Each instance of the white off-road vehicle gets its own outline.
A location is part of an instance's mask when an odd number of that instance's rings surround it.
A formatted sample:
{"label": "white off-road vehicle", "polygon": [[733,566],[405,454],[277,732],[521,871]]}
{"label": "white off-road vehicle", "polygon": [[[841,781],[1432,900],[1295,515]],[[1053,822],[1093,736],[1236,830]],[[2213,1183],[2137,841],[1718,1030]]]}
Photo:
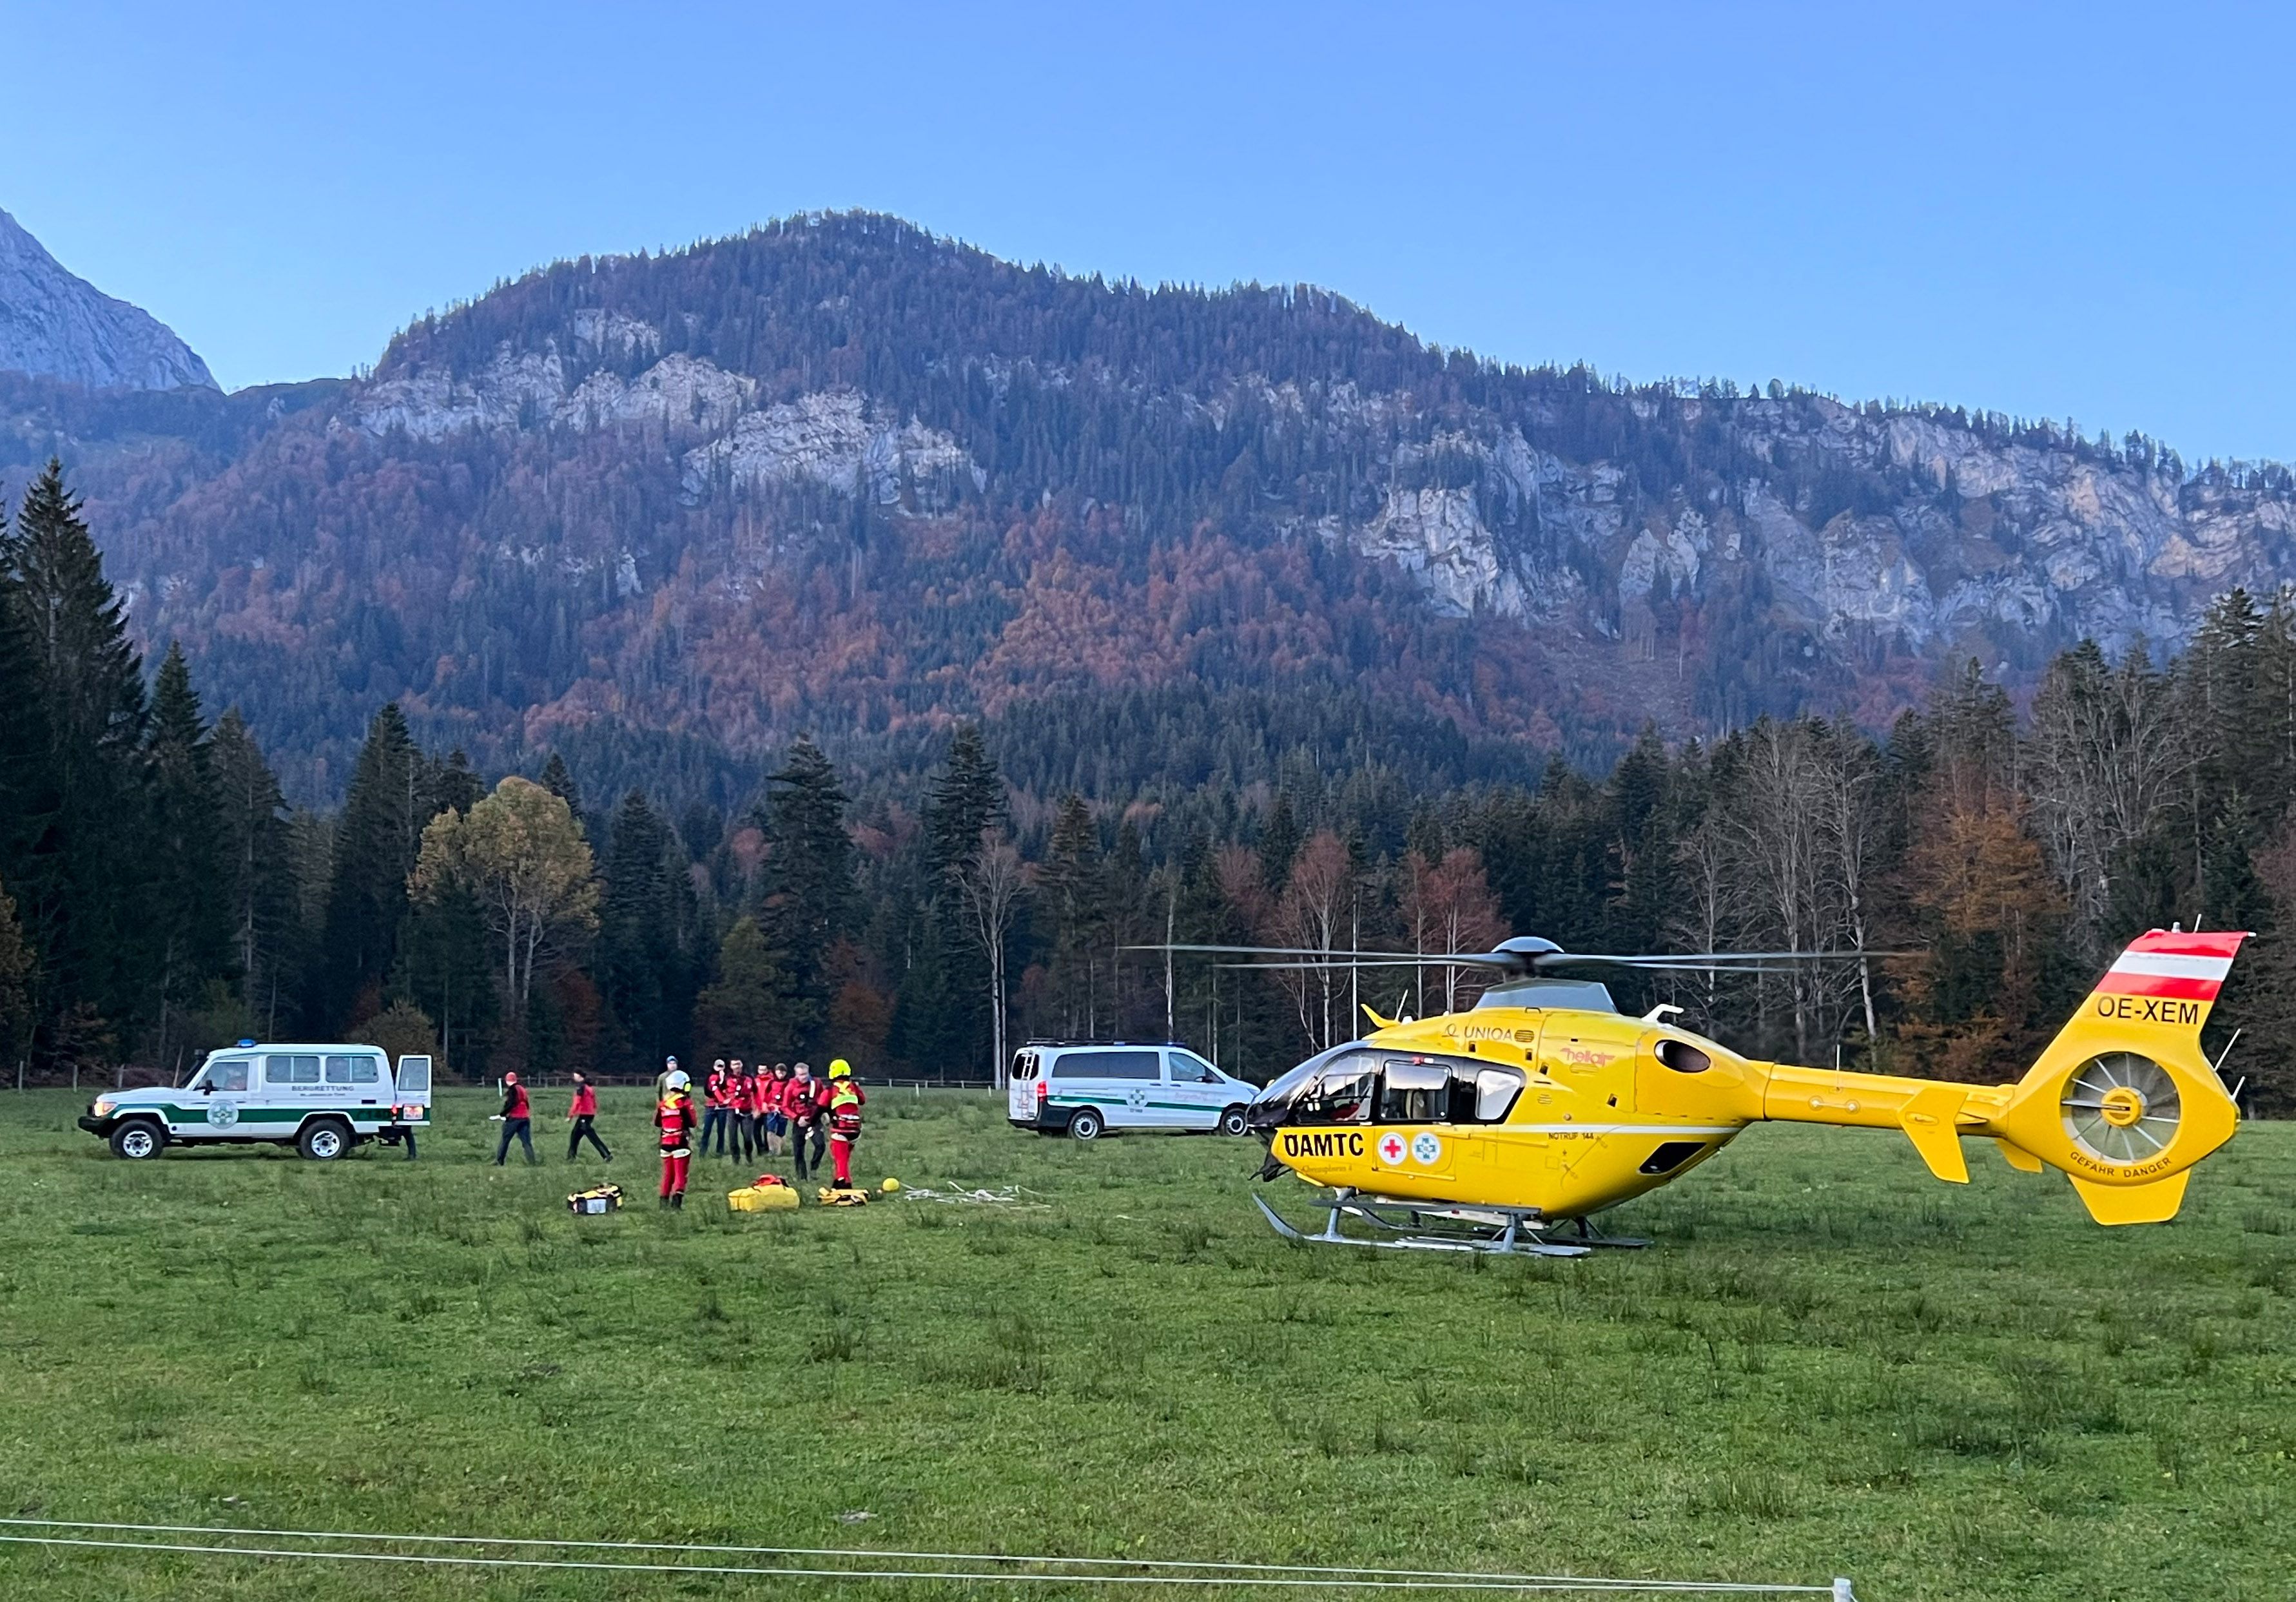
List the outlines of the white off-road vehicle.
{"label": "white off-road vehicle", "polygon": [[394,1144],[429,1126],[432,1063],[428,1056],[402,1056],[394,1067],[381,1049],[362,1044],[260,1044],[249,1041],[212,1053],[187,1085],[119,1091],[98,1097],[78,1121],[79,1127],[107,1140],[114,1156],[134,1161],[157,1157],[170,1145],[291,1145],[307,1159],[330,1161],[372,1140]]}

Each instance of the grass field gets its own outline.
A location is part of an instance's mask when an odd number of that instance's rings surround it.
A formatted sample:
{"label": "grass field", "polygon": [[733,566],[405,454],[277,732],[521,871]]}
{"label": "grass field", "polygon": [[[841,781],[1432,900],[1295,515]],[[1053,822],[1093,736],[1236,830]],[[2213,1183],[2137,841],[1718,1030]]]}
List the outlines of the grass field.
{"label": "grass field", "polygon": [[[879,1093],[861,1166],[871,1179],[1030,1186],[1044,1207],[1016,1215],[918,1203],[744,1217],[724,1206],[731,1165],[706,1164],[688,1211],[571,1219],[561,1198],[596,1165],[493,1168],[484,1098],[453,1096],[420,1164],[378,1148],[330,1166],[278,1155],[183,1154],[129,1165],[72,1128],[72,1098],[0,1094],[0,1513],[131,1522],[1220,1558],[1793,1581],[1853,1575],[1862,1599],[2287,1598],[2296,1539],[2296,1126],[2253,1126],[2198,1174],[2182,1222],[2117,1232],[2090,1225],[2060,1177],[2021,1177],[1976,1148],[1966,1189],[1931,1181],[1905,1143],[1852,1131],[1759,1129],[1678,1185],[1616,1215],[1656,1246],[1562,1263],[1287,1247],[1250,1209],[1250,1143],[1145,1136],[1084,1146],[1013,1133],[988,1098]],[[830,1596],[831,1583],[302,1565],[0,1548],[0,1596],[45,1598]],[[654,1180],[638,1095],[610,1091],[602,1124],[624,1155],[611,1173],[634,1192]],[[1308,1194],[1288,1180],[1270,1191],[1302,1218]]]}

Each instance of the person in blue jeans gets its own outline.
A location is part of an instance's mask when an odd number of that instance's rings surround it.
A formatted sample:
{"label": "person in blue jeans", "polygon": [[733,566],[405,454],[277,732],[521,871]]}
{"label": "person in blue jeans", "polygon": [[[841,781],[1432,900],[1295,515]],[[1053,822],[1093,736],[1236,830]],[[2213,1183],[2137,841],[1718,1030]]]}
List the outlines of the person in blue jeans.
{"label": "person in blue jeans", "polygon": [[495,1162],[496,1166],[504,1166],[513,1138],[523,1147],[526,1159],[530,1165],[539,1162],[532,1144],[530,1132],[530,1102],[528,1091],[514,1072],[505,1074],[503,1080],[503,1104],[499,1117],[503,1126]]}

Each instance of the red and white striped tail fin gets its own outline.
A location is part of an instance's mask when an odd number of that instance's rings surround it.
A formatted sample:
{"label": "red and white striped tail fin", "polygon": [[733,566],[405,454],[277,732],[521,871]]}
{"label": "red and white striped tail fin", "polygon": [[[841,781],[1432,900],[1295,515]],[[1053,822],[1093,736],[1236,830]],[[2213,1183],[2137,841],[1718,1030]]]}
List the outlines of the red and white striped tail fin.
{"label": "red and white striped tail fin", "polygon": [[2136,938],[2120,955],[2013,1091],[2008,1106],[1988,1121],[2012,1165],[2030,1171],[2045,1164],[2065,1171],[2092,1216],[2106,1225],[2164,1222],[2178,1212],[2191,1167],[2232,1138],[2239,1113],[2202,1048],[2201,1034],[2247,933],[2153,930]]}
{"label": "red and white striped tail fin", "polygon": [[2198,1030],[2216,1001],[2243,942],[2251,936],[2245,932],[2192,932],[2152,930],[2134,939],[2097,984],[2085,1009],[2091,1018],[2125,1024]]}

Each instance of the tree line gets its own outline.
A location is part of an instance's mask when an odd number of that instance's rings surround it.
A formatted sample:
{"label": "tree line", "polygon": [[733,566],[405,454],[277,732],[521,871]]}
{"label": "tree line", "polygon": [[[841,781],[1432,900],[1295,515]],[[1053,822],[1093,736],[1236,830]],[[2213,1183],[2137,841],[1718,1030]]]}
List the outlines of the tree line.
{"label": "tree line", "polygon": [[0,544],[0,1051],[35,1081],[120,1068],[180,1075],[205,1049],[242,1037],[356,1038],[441,1054],[448,1072],[650,1072],[663,1058],[849,1056],[867,1070],[980,1080],[1026,1037],[1178,1038],[1252,1075],[1361,1032],[1364,1009],[1421,1015],[1472,1005],[1486,975],[1464,964],[1362,970],[1338,962],[1258,972],[1155,946],[1232,944],[1443,953],[1534,932],[1579,952],[1775,950],[1874,953],[1814,972],[1619,980],[1622,1006],[1682,1005],[1691,1023],[1751,1051],[1986,1082],[2016,1074],[2079,1001],[2120,942],[2150,926],[2243,927],[2264,936],[2235,970],[2211,1033],[2246,1032],[2231,1069],[2254,1077],[2259,1108],[2296,1107],[2286,932],[2296,920],[2296,601],[2226,594],[2173,661],[2083,645],[2054,659],[2026,708],[1972,665],[1877,739],[1845,720],[1765,718],[1715,741],[1669,747],[1648,731],[1600,778],[1555,760],[1496,769],[1427,731],[1332,722],[1331,686],[1234,711],[1300,742],[1255,764],[1201,724],[1228,703],[1111,696],[1096,715],[1199,751],[1179,784],[1168,765],[1077,767],[1066,752],[1094,707],[1035,702],[865,770],[800,737],[734,808],[670,783],[590,805],[563,750],[489,781],[459,749],[426,748],[396,703],[375,710],[338,808],[290,807],[256,734],[234,708],[211,720],[184,654],[171,644],[149,673],[59,465],[28,486]]}

